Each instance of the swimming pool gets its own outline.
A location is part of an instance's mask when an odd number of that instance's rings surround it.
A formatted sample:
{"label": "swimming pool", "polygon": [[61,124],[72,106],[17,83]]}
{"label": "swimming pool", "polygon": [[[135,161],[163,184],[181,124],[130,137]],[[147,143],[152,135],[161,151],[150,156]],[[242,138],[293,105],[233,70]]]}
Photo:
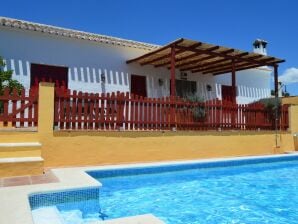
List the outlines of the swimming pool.
{"label": "swimming pool", "polygon": [[261,159],[233,160],[217,162],[184,164],[99,171],[91,171],[87,173],[102,183],[103,187],[99,189],[91,189],[94,194],[86,193],[91,190],[81,190],[80,196],[76,197],[77,191],[69,192],[67,196],[59,196],[61,192],[42,195],[38,194],[30,196],[30,205],[33,210],[44,207],[56,206],[65,224],[88,223],[92,221],[99,220],[106,215],[108,219],[151,213],[167,223],[171,224],[222,223],[297,223],[298,217],[298,155],[289,157],[278,157]]}

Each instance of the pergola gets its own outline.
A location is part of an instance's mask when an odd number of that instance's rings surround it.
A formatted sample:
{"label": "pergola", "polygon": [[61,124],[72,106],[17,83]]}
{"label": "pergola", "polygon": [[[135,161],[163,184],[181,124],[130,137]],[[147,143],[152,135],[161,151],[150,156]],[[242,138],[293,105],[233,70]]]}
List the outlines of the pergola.
{"label": "pergola", "polygon": [[220,46],[182,38],[177,40],[150,52],[133,59],[127,61],[127,65],[134,62],[143,66],[146,65],[151,65],[155,67],[165,67],[170,69],[171,77],[171,96],[176,96],[175,79],[175,70],[178,69],[181,71],[189,71],[203,75],[208,74],[218,75],[227,73],[231,73],[232,86],[233,92],[233,101],[236,102],[236,71],[238,71],[255,68],[263,66],[270,66],[274,67],[274,76],[275,96],[278,97],[278,64],[286,61],[284,60],[269,56],[243,51],[237,49]]}

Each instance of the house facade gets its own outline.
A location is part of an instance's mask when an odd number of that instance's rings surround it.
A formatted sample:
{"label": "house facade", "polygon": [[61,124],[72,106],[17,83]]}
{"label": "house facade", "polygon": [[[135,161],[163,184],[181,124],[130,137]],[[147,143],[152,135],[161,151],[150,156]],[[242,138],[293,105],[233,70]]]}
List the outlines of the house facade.
{"label": "house facade", "polygon": [[[170,70],[164,67],[158,68],[151,65],[130,64],[126,63],[129,59],[136,58],[159,48],[161,46],[150,44],[67,29],[9,18],[0,17],[0,54],[6,61],[6,69],[13,69],[13,78],[21,82],[26,89],[37,85],[41,80],[54,82],[58,85],[63,85],[72,90],[87,92],[105,93],[118,91],[123,92],[129,92],[146,97],[160,98],[170,95]],[[182,96],[189,94],[194,94],[206,100],[217,98],[221,99],[225,98],[224,86],[231,86],[231,74],[216,75],[185,72],[176,69],[176,94]],[[270,76],[272,71],[267,66],[238,71],[236,83],[237,89],[237,103],[249,103],[262,98],[270,97]],[[254,45],[254,52],[266,55],[266,43],[259,39]]]}

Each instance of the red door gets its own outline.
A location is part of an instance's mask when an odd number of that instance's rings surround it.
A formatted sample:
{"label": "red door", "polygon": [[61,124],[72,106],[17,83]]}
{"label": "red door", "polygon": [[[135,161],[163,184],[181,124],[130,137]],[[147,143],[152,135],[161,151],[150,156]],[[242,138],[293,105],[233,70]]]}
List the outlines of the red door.
{"label": "red door", "polygon": [[131,75],[131,92],[132,94],[140,96],[147,97],[146,82],[146,77],[144,76],[135,75]]}
{"label": "red door", "polygon": [[56,86],[64,86],[66,89],[68,86],[68,68],[66,67],[53,66],[47,65],[35,64],[31,64],[31,81],[30,86],[33,87],[38,87],[39,82],[43,81],[44,82],[50,82],[55,83]]}
{"label": "red door", "polygon": [[233,102],[233,98],[235,97],[233,93],[233,89],[232,86],[230,86],[222,85],[222,100],[224,101]]}

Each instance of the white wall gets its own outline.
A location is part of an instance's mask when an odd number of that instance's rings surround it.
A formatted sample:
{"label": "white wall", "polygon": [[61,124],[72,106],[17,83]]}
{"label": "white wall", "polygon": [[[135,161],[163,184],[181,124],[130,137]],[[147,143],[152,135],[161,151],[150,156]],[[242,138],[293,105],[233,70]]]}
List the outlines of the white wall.
{"label": "white wall", "polygon": [[[271,79],[271,69],[267,67],[263,67],[259,68],[240,71],[236,72],[236,84],[238,92],[237,93],[237,103],[247,103],[263,98],[267,98],[271,96],[271,89],[270,85]],[[231,73],[215,76],[215,82],[222,85],[231,85]]]}
{"label": "white wall", "polygon": [[[0,27],[0,54],[6,60],[8,69],[14,70],[13,77],[21,82],[26,88],[30,88],[30,63],[36,63],[69,67],[69,81],[68,85],[70,89],[89,92],[107,92],[118,91],[125,92],[130,90],[130,74],[143,75],[147,77],[147,93],[149,97],[169,96],[169,85],[170,73],[168,69],[162,68],[155,68],[151,66],[141,66],[137,64],[126,64],[126,60],[134,58],[149,51],[134,48],[75,39],[51,35],[29,31],[15,30],[11,28],[4,27]],[[221,89],[220,84],[230,84],[230,76],[218,76],[194,74],[188,74],[188,80],[197,81],[198,94],[203,96],[206,99],[221,98]],[[239,85],[262,88],[271,88],[267,83],[267,79],[270,80],[269,74],[247,75],[240,71],[237,77],[237,84]],[[106,82],[102,84],[100,77],[102,73],[105,74]],[[164,79],[164,86],[158,86],[158,79]],[[206,88],[207,83],[212,86],[212,91],[208,92]],[[178,70],[175,75],[179,80],[180,74]],[[253,81],[256,77],[257,81]]]}

